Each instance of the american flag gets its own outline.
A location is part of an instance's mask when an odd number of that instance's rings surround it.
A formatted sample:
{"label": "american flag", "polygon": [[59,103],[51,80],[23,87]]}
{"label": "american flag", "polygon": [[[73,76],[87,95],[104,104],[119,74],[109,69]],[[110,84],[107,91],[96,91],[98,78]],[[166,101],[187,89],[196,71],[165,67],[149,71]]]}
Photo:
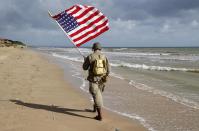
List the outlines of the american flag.
{"label": "american flag", "polygon": [[59,23],[59,24],[63,29],[67,35],[72,40],[74,44],[78,47],[87,42],[90,40],[91,40],[108,30],[109,30],[108,23],[109,25],[108,20],[99,10],[92,6],[75,5],[70,8],[52,17]]}

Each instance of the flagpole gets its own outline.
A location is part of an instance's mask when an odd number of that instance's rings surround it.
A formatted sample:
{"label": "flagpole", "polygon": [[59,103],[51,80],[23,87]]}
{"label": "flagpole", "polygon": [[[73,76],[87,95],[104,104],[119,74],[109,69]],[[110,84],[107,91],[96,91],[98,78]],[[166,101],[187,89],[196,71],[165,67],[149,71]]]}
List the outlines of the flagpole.
{"label": "flagpole", "polygon": [[[85,57],[79,49],[74,43],[67,33],[65,31],[57,21],[55,20],[57,24],[65,34],[70,40],[73,44],[74,46],[74,48],[75,46],[77,50],[84,59]],[[52,18],[51,12],[49,10],[48,13],[51,18]]]}

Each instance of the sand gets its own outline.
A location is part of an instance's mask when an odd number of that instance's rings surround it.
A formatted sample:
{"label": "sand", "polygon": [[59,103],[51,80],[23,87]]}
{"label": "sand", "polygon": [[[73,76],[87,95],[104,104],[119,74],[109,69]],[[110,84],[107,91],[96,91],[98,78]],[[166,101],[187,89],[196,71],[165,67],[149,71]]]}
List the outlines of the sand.
{"label": "sand", "polygon": [[104,110],[104,117],[103,121],[98,121],[92,118],[97,114],[89,111],[92,107],[91,103],[88,98],[79,91],[72,86],[68,80],[67,82],[64,78],[63,70],[56,65],[51,63],[41,55],[29,49],[4,48],[0,48],[0,130],[3,131],[113,131],[117,128],[121,131],[142,131],[147,130],[142,126],[138,122],[128,118],[124,117],[110,111]]}

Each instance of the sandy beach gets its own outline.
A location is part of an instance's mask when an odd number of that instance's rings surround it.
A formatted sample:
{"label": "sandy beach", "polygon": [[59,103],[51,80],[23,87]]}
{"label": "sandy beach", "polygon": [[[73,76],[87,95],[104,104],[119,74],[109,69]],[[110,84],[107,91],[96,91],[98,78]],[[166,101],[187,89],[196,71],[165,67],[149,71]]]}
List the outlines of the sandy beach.
{"label": "sandy beach", "polygon": [[89,99],[84,96],[81,92],[73,87],[70,82],[65,80],[63,70],[51,63],[41,55],[29,49],[0,48],[0,114],[0,131],[5,131],[52,131],[113,131],[117,128],[121,131],[142,131],[147,130],[138,123],[139,122],[133,120],[105,110],[104,115],[104,121],[99,121],[92,119],[96,114],[89,111],[92,107]]}

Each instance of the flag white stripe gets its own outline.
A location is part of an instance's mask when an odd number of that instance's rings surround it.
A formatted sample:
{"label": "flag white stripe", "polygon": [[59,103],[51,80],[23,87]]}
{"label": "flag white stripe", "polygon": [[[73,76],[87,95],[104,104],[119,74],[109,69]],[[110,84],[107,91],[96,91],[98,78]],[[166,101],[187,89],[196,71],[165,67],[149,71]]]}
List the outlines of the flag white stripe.
{"label": "flag white stripe", "polygon": [[98,11],[95,7],[94,9],[90,11],[82,17],[78,19],[77,18],[77,22],[81,22],[85,19],[87,18],[94,13]]}
{"label": "flag white stripe", "polygon": [[[87,23],[89,23],[95,20],[101,16],[103,16],[102,12],[101,14],[100,12],[99,14],[88,20]],[[83,20],[87,18],[87,16],[86,18],[85,16],[80,19],[82,20],[77,19],[78,24],[79,23],[83,21]]]}
{"label": "flag white stripe", "polygon": [[[76,17],[82,14],[86,9],[85,8],[81,8],[78,12],[72,15],[74,17]],[[68,12],[67,11],[67,13],[68,13]]]}
{"label": "flag white stripe", "polygon": [[[79,44],[90,37],[91,37],[98,33],[109,25],[108,24],[107,22],[106,26],[105,26],[90,34],[80,40],[75,42],[76,45]],[[73,37],[72,40],[74,40]]]}
{"label": "flag white stripe", "polygon": [[[89,19],[87,23],[89,23],[93,21],[102,16],[104,15],[101,13],[99,13],[99,14],[90,19]],[[80,23],[81,22],[88,17],[82,17],[83,20],[82,21],[78,21],[78,20],[76,21]]]}
{"label": "flag white stripe", "polygon": [[73,8],[66,12],[69,14],[73,12],[73,11],[77,9],[77,7],[75,5]]}
{"label": "flag white stripe", "polygon": [[[68,33],[70,35],[76,32],[82,28],[88,26],[88,24],[94,21],[99,18],[99,17],[103,15],[101,12],[100,14],[87,21],[86,23],[82,24],[73,30]],[[106,16],[105,18],[107,19]]]}
{"label": "flag white stripe", "polygon": [[89,28],[74,36],[71,38],[75,39],[79,37],[92,30],[97,26],[98,26],[104,23],[107,19],[108,18],[105,18],[103,19]]}

